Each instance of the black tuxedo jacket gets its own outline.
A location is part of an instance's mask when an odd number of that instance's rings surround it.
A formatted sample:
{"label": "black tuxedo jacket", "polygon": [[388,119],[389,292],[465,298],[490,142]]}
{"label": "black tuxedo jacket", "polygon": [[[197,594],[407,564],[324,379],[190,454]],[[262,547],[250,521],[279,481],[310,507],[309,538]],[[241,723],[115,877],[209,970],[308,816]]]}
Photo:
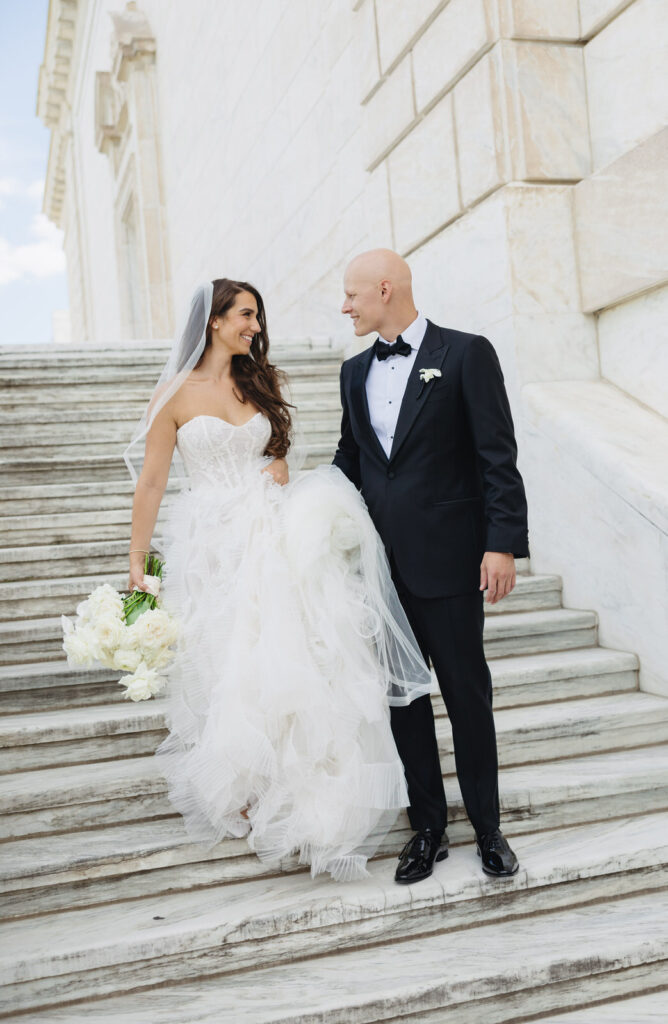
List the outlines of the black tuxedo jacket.
{"label": "black tuxedo jacket", "polygon": [[[491,343],[485,337],[443,328],[429,322],[410,374],[402,402],[389,460],[371,426],[365,384],[373,352],[372,347],[342,363],[340,380],[342,411],[341,438],[333,461],[360,490],[389,556],[393,554],[399,572],[408,589],[418,597],[441,597],[480,589],[480,562],[485,551],[511,552],[517,557],[528,556],[527,506],[523,482],[517,469],[514,427],[499,360]],[[420,381],[420,368],[437,368],[443,374],[425,383]]]}

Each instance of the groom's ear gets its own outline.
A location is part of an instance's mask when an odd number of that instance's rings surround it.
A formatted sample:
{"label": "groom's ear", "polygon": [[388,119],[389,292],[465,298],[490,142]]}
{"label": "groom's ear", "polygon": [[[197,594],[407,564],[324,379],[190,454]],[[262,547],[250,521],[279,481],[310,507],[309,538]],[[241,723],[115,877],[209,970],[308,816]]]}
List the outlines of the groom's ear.
{"label": "groom's ear", "polygon": [[390,299],[392,292],[392,282],[387,279],[383,279],[379,284],[381,299],[386,304]]}

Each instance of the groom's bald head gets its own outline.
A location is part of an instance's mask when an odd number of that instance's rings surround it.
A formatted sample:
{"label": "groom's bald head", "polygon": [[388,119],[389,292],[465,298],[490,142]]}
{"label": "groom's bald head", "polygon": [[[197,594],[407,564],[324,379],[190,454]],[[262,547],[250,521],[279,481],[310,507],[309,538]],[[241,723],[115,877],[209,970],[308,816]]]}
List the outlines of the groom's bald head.
{"label": "groom's bald head", "polygon": [[392,340],[417,316],[412,293],[412,274],[407,262],[397,253],[389,249],[378,248],[357,255],[347,266],[344,275],[345,300],[341,310],[353,320],[356,335],[362,336],[376,331],[388,340]]}

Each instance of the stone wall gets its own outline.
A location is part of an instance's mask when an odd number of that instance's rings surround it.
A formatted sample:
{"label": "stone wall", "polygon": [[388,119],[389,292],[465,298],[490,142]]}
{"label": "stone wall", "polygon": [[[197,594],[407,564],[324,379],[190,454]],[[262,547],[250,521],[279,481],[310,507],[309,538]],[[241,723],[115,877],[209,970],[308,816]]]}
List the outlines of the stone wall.
{"label": "stone wall", "polygon": [[[55,132],[45,208],[65,225],[74,337],[109,342],[129,332],[123,297],[130,266],[136,269],[149,335],[166,333],[156,314],[166,306],[160,295],[182,306],[195,282],[214,275],[242,276],[258,284],[267,299],[272,332],[285,338],[328,338],[353,348],[349,327],[339,313],[342,270],[350,255],[370,246],[391,245],[410,259],[420,308],[438,323],[488,334],[499,352],[510,392],[531,503],[531,545],[533,568],[563,573],[565,604],[599,610],[602,643],[634,648],[642,657],[641,685],[668,694],[651,612],[666,607],[666,490],[657,458],[668,448],[666,325],[668,317],[668,16],[665,0],[296,0],[142,2],[139,10],[118,0],[52,0],[41,96],[44,116]],[[66,90],[71,114],[48,92],[64,10],[74,25]],[[139,227],[130,265],[119,255],[119,209],[134,195]],[[129,96],[151,81],[152,99],[141,117]]]}

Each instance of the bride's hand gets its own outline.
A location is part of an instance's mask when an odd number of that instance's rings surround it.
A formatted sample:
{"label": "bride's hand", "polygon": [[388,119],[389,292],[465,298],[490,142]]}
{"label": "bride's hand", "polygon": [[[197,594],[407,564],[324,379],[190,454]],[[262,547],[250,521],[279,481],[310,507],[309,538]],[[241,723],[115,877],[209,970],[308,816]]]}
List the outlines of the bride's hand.
{"label": "bride's hand", "polygon": [[130,566],[128,584],[128,589],[131,591],[136,587],[143,591],[147,591],[147,587],[144,583],[144,557],[139,562],[130,555]]}
{"label": "bride's hand", "polygon": [[277,483],[283,486],[288,483],[289,477],[289,473],[287,461],[283,458],[276,459],[262,470],[262,472],[266,472],[270,474]]}

